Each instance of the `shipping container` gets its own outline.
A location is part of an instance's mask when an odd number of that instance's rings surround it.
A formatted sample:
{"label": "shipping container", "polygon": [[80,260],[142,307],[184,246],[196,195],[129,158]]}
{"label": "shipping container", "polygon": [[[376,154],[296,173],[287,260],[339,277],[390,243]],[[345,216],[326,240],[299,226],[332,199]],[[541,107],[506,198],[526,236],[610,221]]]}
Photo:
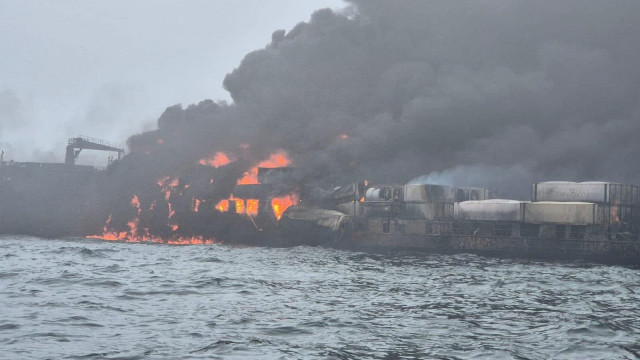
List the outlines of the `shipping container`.
{"label": "shipping container", "polygon": [[623,205],[627,206],[640,205],[640,192],[638,186],[604,182],[579,182],[549,181],[551,182],[541,182],[533,184],[532,193],[532,201],[539,201],[583,202],[591,202],[600,204]]}
{"label": "shipping container", "polygon": [[525,205],[527,202],[516,200],[494,199],[490,200],[467,201],[454,204],[454,219],[459,220],[484,221],[503,221],[524,222]]}
{"label": "shipping container", "polygon": [[409,184],[404,186],[404,201],[409,203],[413,202],[420,203],[443,202],[458,202],[470,200],[482,200],[494,198],[496,195],[496,189],[476,187],[456,187],[444,185],[424,184]]}
{"label": "shipping container", "polygon": [[433,202],[431,203],[405,203],[404,208],[403,217],[407,219],[426,220],[444,220],[453,219],[454,211],[454,202]]}
{"label": "shipping container", "polygon": [[561,224],[584,225],[589,225],[598,224],[598,205],[593,203],[583,202],[534,202],[525,204],[524,211],[524,221],[527,223],[550,223]]}

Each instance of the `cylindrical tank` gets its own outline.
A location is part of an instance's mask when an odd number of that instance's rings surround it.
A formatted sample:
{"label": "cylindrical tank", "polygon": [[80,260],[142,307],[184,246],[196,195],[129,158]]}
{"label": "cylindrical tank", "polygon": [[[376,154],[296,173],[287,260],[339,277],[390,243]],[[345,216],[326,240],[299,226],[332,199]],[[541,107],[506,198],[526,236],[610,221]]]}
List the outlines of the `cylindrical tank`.
{"label": "cylindrical tank", "polygon": [[374,188],[373,187],[366,190],[365,195],[365,201],[378,202],[385,201],[391,201],[392,197],[392,190],[390,187]]}

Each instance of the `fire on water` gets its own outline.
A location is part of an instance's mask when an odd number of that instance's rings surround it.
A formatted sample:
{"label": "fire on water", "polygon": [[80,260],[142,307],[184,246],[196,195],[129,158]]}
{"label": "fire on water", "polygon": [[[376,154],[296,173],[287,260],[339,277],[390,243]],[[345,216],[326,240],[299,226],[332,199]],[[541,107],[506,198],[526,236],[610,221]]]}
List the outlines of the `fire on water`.
{"label": "fire on water", "polygon": [[[116,241],[132,243],[151,243],[177,245],[208,245],[218,242],[214,239],[207,239],[200,236],[185,237],[176,235],[166,238],[151,235],[147,229],[142,230],[138,229],[140,209],[140,204],[136,195],[134,195],[130,204],[138,209],[138,213],[135,219],[126,223],[130,230],[120,232],[109,230],[112,219],[112,215],[110,214],[105,224],[102,234],[86,236],[88,238],[110,241]],[[178,225],[170,226],[174,232],[178,230]]]}
{"label": "fire on water", "polygon": [[117,241],[131,243],[154,243],[159,244],[182,245],[209,245],[215,243],[219,243],[214,239],[206,239],[202,237],[172,237],[167,239],[155,236],[142,236],[130,234],[129,232],[117,232],[109,231],[111,232],[106,232],[100,235],[95,235],[87,236],[87,238],[97,239],[109,241]]}

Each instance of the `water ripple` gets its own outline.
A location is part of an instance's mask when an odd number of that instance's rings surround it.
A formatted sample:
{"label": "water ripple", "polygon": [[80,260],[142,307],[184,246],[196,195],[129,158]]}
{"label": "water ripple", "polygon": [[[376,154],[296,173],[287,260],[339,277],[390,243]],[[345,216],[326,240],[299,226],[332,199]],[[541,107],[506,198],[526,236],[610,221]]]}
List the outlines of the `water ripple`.
{"label": "water ripple", "polygon": [[640,331],[640,269],[575,262],[547,262],[488,258],[470,255],[369,254],[304,247],[277,249],[219,246],[177,247],[105,242],[79,239],[42,240],[34,238],[0,237],[0,306],[7,310],[0,319],[0,343],[7,358],[126,359],[169,358],[194,359],[226,358],[385,359],[487,359],[498,358],[525,359],[563,359],[588,358],[627,359],[640,357],[637,335]]}

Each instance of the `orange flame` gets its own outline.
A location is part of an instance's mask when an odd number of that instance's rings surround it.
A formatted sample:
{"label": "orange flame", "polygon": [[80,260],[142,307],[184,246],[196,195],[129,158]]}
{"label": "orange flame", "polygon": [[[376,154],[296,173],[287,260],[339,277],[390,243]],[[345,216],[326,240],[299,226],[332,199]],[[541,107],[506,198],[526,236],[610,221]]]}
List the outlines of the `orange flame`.
{"label": "orange flame", "polygon": [[175,187],[179,185],[179,179],[170,177],[167,176],[162,178],[157,181],[157,185],[163,187]]}
{"label": "orange flame", "polygon": [[201,159],[198,163],[205,166],[211,166],[215,168],[219,168],[219,167],[227,165],[236,160],[232,160],[228,155],[223,152],[216,152],[213,157],[209,158]]}
{"label": "orange flame", "polygon": [[170,177],[165,177],[163,178],[162,178],[157,181],[157,185],[161,187],[164,194],[165,201],[169,200],[172,194],[172,188],[178,187],[179,183],[179,179]]}
{"label": "orange flame", "polygon": [[291,194],[281,197],[274,197],[271,201],[272,208],[275,215],[278,220],[280,220],[283,214],[287,208],[298,203],[299,198],[297,194]]}
{"label": "orange flame", "polygon": [[168,203],[168,207],[169,211],[168,217],[169,219],[173,217],[174,216],[176,212],[175,211],[172,207],[172,204],[170,203]]}
{"label": "orange flame", "polygon": [[120,241],[130,243],[151,243],[175,245],[208,245],[219,242],[215,238],[208,239],[200,236],[186,237],[176,236],[166,239],[156,236],[149,235],[147,231],[142,235],[136,235],[126,232],[115,232],[106,232],[100,235],[96,235],[86,236],[89,238],[110,241]]}
{"label": "orange flame", "polygon": [[247,210],[246,211],[248,215],[250,215],[254,216],[258,214],[259,204],[259,200],[257,199],[247,199],[246,202],[246,206]]}
{"label": "orange flame", "polygon": [[229,208],[229,200],[225,199],[222,199],[214,208],[221,212],[227,212]]}
{"label": "orange flame", "polygon": [[195,212],[199,212],[199,209],[201,204],[201,200],[194,198],[193,197],[193,202],[192,204],[194,213]]}
{"label": "orange flame", "polygon": [[[143,229],[142,231],[138,229],[139,218],[137,217],[133,220],[127,223],[129,230],[120,232],[112,231],[108,229],[112,219],[111,213],[105,224],[103,233],[99,235],[95,235],[85,236],[89,238],[110,241],[120,241],[130,243],[154,243],[176,245],[199,245],[212,244],[217,242],[215,238],[207,239],[200,236],[196,237],[188,237],[174,236],[167,239],[156,236],[150,234],[148,228]],[[178,225],[170,225],[173,231],[178,231]]]}
{"label": "orange flame", "polygon": [[133,196],[130,202],[131,206],[135,207],[138,211],[138,213],[139,213],[141,209],[140,206],[140,202],[137,196],[138,195],[133,195]]}
{"label": "orange flame", "polygon": [[[109,214],[104,226],[102,234],[86,236],[88,238],[110,241],[120,241],[132,243],[158,243],[176,245],[193,245],[212,244],[217,242],[215,238],[206,239],[200,236],[192,237],[173,236],[169,238],[163,238],[149,234],[149,228],[139,229],[140,215],[142,211],[140,201],[136,194],[130,201],[130,205],[138,210],[135,218],[127,223],[128,230],[119,232],[110,230],[110,225],[112,221],[112,214]],[[178,180],[167,177],[158,180],[158,185],[164,188],[178,185]],[[169,218],[175,215],[175,210],[172,209],[171,203],[168,203],[169,211]],[[167,224],[174,232],[179,229],[178,225],[174,224]],[[157,206],[155,200],[150,206],[151,211]],[[199,207],[199,200],[196,199],[196,206]],[[168,190],[166,194],[171,194]]]}
{"label": "orange flame", "polygon": [[243,177],[237,181],[237,185],[258,184],[258,168],[271,168],[284,167],[290,165],[291,161],[288,157],[287,153],[281,150],[271,154],[269,158],[261,162],[255,167],[251,168],[249,171],[245,172]]}
{"label": "orange flame", "polygon": [[244,200],[242,199],[235,199],[235,205],[236,209],[235,209],[237,214],[243,214],[244,212]]}

